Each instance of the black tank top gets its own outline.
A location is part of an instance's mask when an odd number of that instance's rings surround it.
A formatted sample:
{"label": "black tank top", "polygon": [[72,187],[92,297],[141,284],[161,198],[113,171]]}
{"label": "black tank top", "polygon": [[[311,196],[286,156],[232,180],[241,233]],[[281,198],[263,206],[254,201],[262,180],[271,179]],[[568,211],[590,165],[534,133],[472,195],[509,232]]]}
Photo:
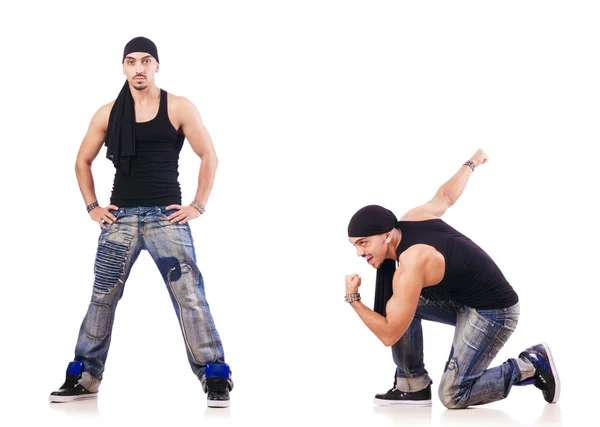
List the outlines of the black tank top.
{"label": "black tank top", "polygon": [[116,169],[111,198],[111,203],[119,207],[136,207],[181,204],[181,191],[178,179],[178,159],[185,137],[174,128],[168,117],[167,92],[161,89],[159,111],[155,118],[149,121],[135,124],[136,146],[136,155],[131,159],[129,176]]}
{"label": "black tank top", "polygon": [[417,244],[427,244],[438,250],[445,257],[445,273],[441,282],[437,285],[424,288],[421,294],[425,298],[433,300],[452,300],[464,305],[477,309],[500,309],[510,307],[518,302],[518,296],[504,276],[500,269],[487,253],[471,240],[440,219],[421,221],[399,221],[397,226],[402,232],[401,241],[396,251],[397,257],[411,246]]}

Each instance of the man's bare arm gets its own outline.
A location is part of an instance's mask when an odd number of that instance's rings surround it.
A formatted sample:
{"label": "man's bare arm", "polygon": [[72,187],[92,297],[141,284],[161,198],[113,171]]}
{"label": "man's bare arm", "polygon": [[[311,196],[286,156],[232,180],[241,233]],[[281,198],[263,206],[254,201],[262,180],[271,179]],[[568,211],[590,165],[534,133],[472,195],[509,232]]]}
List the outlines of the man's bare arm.
{"label": "man's bare arm", "polygon": [[[193,103],[183,97],[173,96],[173,100],[174,112],[178,126],[189,142],[193,150],[201,159],[197,188],[194,200],[206,206],[212,189],[216,172],[218,161],[215,149],[211,139],[201,119],[199,112]],[[171,223],[185,224],[190,220],[200,216],[200,211],[189,205],[171,205],[166,208],[178,210],[167,217]]]}
{"label": "man's bare arm", "polygon": [[[402,218],[404,220],[421,220],[441,217],[461,196],[473,171],[469,166],[463,165],[451,178],[440,187],[432,199],[424,204],[413,209],[406,213]],[[489,157],[480,148],[470,159],[475,167],[487,162]]]}
{"label": "man's bare arm", "polygon": [[[91,121],[76,158],[75,170],[80,190],[86,205],[90,204],[97,201],[95,190],[94,181],[91,169],[92,163],[97,156],[104,142],[110,113],[112,107],[112,103],[103,106],[96,112]],[[110,224],[116,219],[109,211],[109,209],[119,209],[115,206],[111,205],[106,208],[97,207],[90,212],[92,219],[97,222],[104,228],[102,221],[103,219]]]}
{"label": "man's bare arm", "polygon": [[182,130],[194,152],[200,157],[201,163],[199,172],[198,183],[195,200],[206,205],[213,187],[218,161],[215,149],[211,138],[201,119],[200,114],[194,104],[185,98],[179,98],[178,116],[180,117]]}
{"label": "man's bare arm", "polygon": [[[365,325],[387,346],[395,344],[407,330],[415,314],[422,288],[429,285],[439,282],[440,279],[427,272],[428,267],[431,260],[431,250],[424,251],[419,248],[411,248],[401,264],[395,272],[393,280],[393,295],[387,303],[385,317],[375,312],[358,300],[350,303]],[[358,284],[354,290],[347,277],[347,293],[357,292],[360,284],[360,278],[358,278]],[[433,271],[439,271],[435,267]]]}

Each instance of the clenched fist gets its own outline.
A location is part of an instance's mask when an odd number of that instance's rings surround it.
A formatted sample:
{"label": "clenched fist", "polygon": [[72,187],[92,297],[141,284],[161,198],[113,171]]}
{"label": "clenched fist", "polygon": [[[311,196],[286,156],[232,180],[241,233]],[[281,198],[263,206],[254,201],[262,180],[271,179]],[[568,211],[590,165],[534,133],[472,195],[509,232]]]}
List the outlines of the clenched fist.
{"label": "clenched fist", "polygon": [[350,274],[352,275],[347,275],[345,278],[346,290],[346,294],[357,293],[358,293],[358,289],[361,284],[361,279],[359,275],[355,274]]}
{"label": "clenched fist", "polygon": [[472,156],[470,160],[474,162],[475,166],[478,166],[487,162],[488,161],[488,157],[486,153],[481,149],[478,149],[476,153]]}

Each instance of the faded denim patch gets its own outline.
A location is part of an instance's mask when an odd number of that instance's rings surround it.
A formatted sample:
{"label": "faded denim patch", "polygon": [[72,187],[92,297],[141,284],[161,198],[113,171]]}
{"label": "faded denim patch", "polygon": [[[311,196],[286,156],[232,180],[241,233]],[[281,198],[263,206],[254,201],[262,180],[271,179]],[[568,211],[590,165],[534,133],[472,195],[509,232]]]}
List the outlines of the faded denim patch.
{"label": "faded denim patch", "polygon": [[117,231],[113,233],[109,232],[106,233],[98,246],[96,260],[94,268],[95,275],[94,286],[95,291],[101,293],[110,293],[122,279],[129,250],[132,240],[132,236],[126,233]]}

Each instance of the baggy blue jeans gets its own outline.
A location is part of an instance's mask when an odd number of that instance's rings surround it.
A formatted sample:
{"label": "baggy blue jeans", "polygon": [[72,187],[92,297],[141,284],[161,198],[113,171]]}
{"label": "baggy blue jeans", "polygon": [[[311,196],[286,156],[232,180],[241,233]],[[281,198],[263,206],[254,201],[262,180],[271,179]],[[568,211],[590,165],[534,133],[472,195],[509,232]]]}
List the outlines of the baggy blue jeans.
{"label": "baggy blue jeans", "polygon": [[177,315],[192,370],[200,380],[203,376],[208,362],[224,362],[224,350],[206,299],[203,278],[197,265],[193,241],[189,224],[171,224],[166,218],[176,210],[167,210],[165,206],[151,207],[121,208],[110,212],[118,219],[111,225],[107,224],[100,234],[94,268],[95,277],[91,301],[81,326],[75,351],[75,360],[83,362],[84,369],[99,383],[102,379],[111,340],[111,335],[116,309],[132,266],[142,250],[147,250],[156,264],[165,283]]}
{"label": "baggy blue jeans", "polygon": [[444,406],[451,409],[461,409],[473,405],[479,405],[501,400],[507,396],[512,386],[525,379],[532,377],[535,370],[530,362],[520,359],[509,359],[499,366],[488,369],[492,361],[507,341],[516,328],[520,312],[519,303],[509,308],[494,310],[478,310],[449,301],[432,301],[421,296],[415,316],[406,332],[397,343],[392,346],[393,359],[396,365],[396,388],[403,392],[417,391],[427,387],[431,380],[424,366],[423,355],[423,338],[421,320],[428,320],[455,326],[455,333],[449,357],[438,390],[439,398]]}

